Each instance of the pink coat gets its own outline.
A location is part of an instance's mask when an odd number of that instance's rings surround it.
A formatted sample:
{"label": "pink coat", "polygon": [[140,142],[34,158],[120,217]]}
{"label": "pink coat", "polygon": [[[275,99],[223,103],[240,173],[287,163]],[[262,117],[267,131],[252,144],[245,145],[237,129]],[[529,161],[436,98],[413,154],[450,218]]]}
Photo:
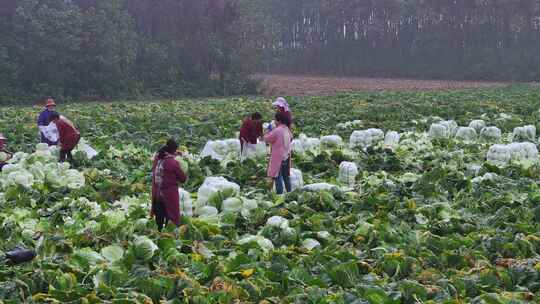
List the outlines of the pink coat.
{"label": "pink coat", "polygon": [[[280,169],[282,161],[290,157],[292,145],[292,134],[289,128],[285,125],[281,125],[276,128],[264,136],[264,141],[271,145],[271,155],[268,167],[267,174],[268,177],[276,178],[279,174]],[[287,143],[285,139],[288,137],[290,139]]]}

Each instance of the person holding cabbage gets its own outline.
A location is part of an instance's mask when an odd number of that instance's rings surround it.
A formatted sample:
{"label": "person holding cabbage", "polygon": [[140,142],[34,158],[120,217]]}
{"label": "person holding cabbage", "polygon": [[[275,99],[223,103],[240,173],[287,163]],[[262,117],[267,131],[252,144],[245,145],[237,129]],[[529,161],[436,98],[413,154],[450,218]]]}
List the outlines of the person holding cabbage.
{"label": "person holding cabbage", "polygon": [[293,135],[289,127],[290,123],[288,116],[283,113],[279,112],[275,114],[276,128],[264,135],[264,140],[266,143],[271,145],[271,154],[268,166],[267,175],[270,179],[271,188],[275,184],[277,194],[283,194],[283,184],[285,185],[285,189],[289,192],[291,191],[290,170],[291,166],[291,156]]}
{"label": "person holding cabbage", "polygon": [[71,152],[76,147],[79,142],[80,138],[80,133],[71,121],[64,117],[59,115],[57,112],[52,112],[49,117],[51,123],[52,121],[56,126],[58,130],[59,141],[58,145],[60,149],[59,154],[59,161],[62,162],[66,161],[66,157],[70,164],[73,160]]}
{"label": "person holding cabbage", "polygon": [[53,145],[57,145],[58,141],[57,134],[57,130],[55,130],[54,125],[50,125],[50,115],[55,112],[56,104],[54,100],[49,97],[46,101],[46,105],[44,110],[40,114],[37,121],[38,127],[40,134],[40,142],[48,144],[49,146]]}
{"label": "person holding cabbage", "polygon": [[169,139],[165,145],[160,148],[154,158],[152,172],[152,191],[151,216],[155,217],[156,223],[160,232],[166,225],[170,221],[178,227],[180,226],[180,208],[179,183],[183,183],[187,181],[187,176],[176,159],[177,153],[178,145],[174,139]]}
{"label": "person holding cabbage", "polygon": [[7,162],[12,156],[12,154],[6,150],[5,146],[6,144],[6,139],[3,134],[0,133],[0,172],[1,172],[3,167],[7,164]]}

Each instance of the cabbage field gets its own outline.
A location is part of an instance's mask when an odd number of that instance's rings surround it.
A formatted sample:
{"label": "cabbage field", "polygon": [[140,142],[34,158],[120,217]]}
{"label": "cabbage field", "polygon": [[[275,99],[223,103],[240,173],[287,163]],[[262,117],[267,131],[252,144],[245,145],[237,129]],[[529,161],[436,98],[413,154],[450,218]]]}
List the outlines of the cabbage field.
{"label": "cabbage field", "polygon": [[[3,107],[0,130],[8,139],[8,150],[18,152],[0,175],[0,255],[17,247],[37,250],[37,256],[30,262],[15,265],[6,260],[0,262],[0,303],[340,303],[368,304],[427,303],[540,303],[540,159],[538,153],[540,118],[540,89],[526,86],[461,91],[352,93],[321,97],[289,98],[294,117],[293,192],[279,196],[267,190],[265,151],[264,147],[240,163],[235,139],[242,117],[258,109],[267,121],[272,119],[271,101],[261,97],[202,100],[68,104],[59,103],[58,110],[80,127],[83,139],[100,153],[90,160],[81,149],[76,150],[74,166],[56,163],[56,150],[38,145],[35,121],[40,107]],[[190,178],[181,191],[183,224],[176,232],[173,226],[160,233],[149,216],[152,154],[172,135],[188,152],[180,159]]]}

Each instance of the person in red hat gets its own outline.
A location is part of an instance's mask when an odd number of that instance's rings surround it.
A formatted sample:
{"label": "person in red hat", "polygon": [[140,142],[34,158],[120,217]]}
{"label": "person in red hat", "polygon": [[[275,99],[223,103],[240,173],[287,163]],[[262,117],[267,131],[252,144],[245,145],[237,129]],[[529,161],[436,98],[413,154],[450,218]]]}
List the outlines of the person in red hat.
{"label": "person in red hat", "polygon": [[66,118],[62,116],[62,117],[56,112],[52,112],[49,116],[49,121],[55,123],[58,130],[59,138],[60,157],[58,161],[63,162],[67,159],[69,163],[73,161],[71,152],[77,145],[80,139],[80,133],[71,121]]}
{"label": "person in red hat", "polygon": [[52,139],[47,137],[47,132],[46,131],[49,124],[51,112],[52,114],[55,110],[56,106],[54,99],[49,97],[46,101],[46,106],[44,110],[40,114],[37,122],[41,137],[40,142],[43,143],[47,143],[49,146],[53,145],[57,145],[58,141],[57,139],[53,138]]}
{"label": "person in red hat", "polygon": [[6,139],[3,134],[0,133],[0,171],[1,171],[3,167],[7,164],[7,162],[12,156],[12,154],[6,150],[5,146],[6,144]]}

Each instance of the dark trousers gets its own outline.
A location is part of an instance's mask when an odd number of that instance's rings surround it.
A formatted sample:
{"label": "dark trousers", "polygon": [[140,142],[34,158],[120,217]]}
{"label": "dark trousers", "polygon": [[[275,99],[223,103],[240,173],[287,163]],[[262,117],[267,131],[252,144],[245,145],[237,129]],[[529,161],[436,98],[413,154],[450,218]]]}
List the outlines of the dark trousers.
{"label": "dark trousers", "polygon": [[277,194],[283,194],[283,183],[285,186],[285,188],[287,192],[291,192],[290,170],[290,159],[287,159],[281,163],[280,170],[278,177],[275,179],[276,191]]}
{"label": "dark trousers", "polygon": [[152,211],[155,216],[157,227],[158,225],[158,231],[161,232],[163,228],[164,228],[168,221],[165,210],[164,205],[161,201],[154,201],[152,204]]}
{"label": "dark trousers", "polygon": [[72,163],[73,161],[72,152],[71,154],[72,150],[67,150],[61,149],[59,153],[60,157],[59,159],[61,163],[66,161],[66,158],[68,162]]}

